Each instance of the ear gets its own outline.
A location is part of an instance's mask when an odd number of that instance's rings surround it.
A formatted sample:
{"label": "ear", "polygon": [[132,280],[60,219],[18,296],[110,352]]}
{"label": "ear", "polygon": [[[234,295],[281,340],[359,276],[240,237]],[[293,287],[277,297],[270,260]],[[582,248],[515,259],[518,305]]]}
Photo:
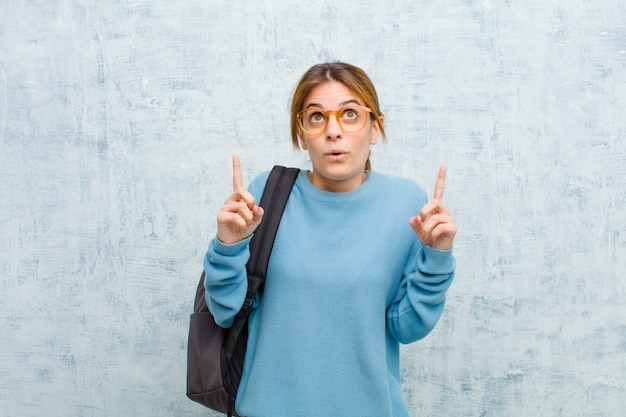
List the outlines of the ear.
{"label": "ear", "polygon": [[[377,144],[378,138],[380,135],[381,131],[380,127],[379,122],[378,120],[374,120],[372,123],[372,127],[371,131],[372,135],[370,140],[370,144],[374,145]],[[381,122],[384,126],[384,116],[380,115],[382,116],[379,116],[380,124]]]}
{"label": "ear", "polygon": [[308,147],[305,140],[302,135],[299,137],[300,146],[302,150],[308,150]]}

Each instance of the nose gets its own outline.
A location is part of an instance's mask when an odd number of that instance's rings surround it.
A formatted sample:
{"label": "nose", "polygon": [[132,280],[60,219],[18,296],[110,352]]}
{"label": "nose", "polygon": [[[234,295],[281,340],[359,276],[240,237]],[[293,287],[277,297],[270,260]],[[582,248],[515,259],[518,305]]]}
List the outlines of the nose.
{"label": "nose", "polygon": [[335,115],[332,115],[328,120],[326,128],[326,136],[328,140],[335,140],[341,138],[342,133],[342,129],[336,117],[332,117]]}

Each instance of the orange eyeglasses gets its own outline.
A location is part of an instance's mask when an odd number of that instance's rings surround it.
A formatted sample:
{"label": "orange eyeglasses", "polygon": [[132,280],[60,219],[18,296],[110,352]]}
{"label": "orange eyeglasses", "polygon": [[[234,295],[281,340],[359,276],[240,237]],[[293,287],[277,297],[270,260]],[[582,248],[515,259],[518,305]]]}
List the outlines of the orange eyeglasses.
{"label": "orange eyeglasses", "polygon": [[342,107],[336,110],[324,110],[319,108],[313,107],[302,110],[297,114],[297,118],[299,125],[306,134],[315,135],[322,133],[326,128],[331,114],[334,114],[337,121],[342,130],[352,133],[356,133],[364,128],[367,122],[369,116],[372,112],[370,108],[363,106],[354,104]]}

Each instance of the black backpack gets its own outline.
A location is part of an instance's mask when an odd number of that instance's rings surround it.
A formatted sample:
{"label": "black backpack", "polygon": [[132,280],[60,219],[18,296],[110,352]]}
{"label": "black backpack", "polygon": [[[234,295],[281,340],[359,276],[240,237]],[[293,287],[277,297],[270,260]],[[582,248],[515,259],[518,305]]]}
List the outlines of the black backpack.
{"label": "black backpack", "polygon": [[263,286],[274,241],[283,211],[298,173],[300,169],[275,166],[269,175],[260,204],[264,209],[264,218],[255,231],[250,243],[250,258],[247,264],[248,289],[244,303],[231,328],[223,328],[217,325],[206,304],[204,279],[206,273],[202,273],[197,289],[193,314],[191,314],[188,345],[187,380],[187,395],[190,399],[229,416],[237,416],[235,409],[236,397],[242,374],[248,336],[248,318],[255,295]]}

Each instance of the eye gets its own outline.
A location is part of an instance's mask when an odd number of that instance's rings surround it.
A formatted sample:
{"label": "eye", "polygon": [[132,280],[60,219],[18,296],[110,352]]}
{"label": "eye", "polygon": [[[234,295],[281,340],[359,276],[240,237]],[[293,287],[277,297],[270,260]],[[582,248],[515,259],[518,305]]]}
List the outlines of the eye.
{"label": "eye", "polygon": [[323,123],[325,120],[325,116],[322,112],[318,111],[312,111],[308,113],[308,119],[310,123],[315,123],[315,124],[319,123]]}
{"label": "eye", "polygon": [[341,115],[341,119],[344,121],[356,121],[359,117],[359,113],[358,109],[351,108],[347,108],[342,111]]}

